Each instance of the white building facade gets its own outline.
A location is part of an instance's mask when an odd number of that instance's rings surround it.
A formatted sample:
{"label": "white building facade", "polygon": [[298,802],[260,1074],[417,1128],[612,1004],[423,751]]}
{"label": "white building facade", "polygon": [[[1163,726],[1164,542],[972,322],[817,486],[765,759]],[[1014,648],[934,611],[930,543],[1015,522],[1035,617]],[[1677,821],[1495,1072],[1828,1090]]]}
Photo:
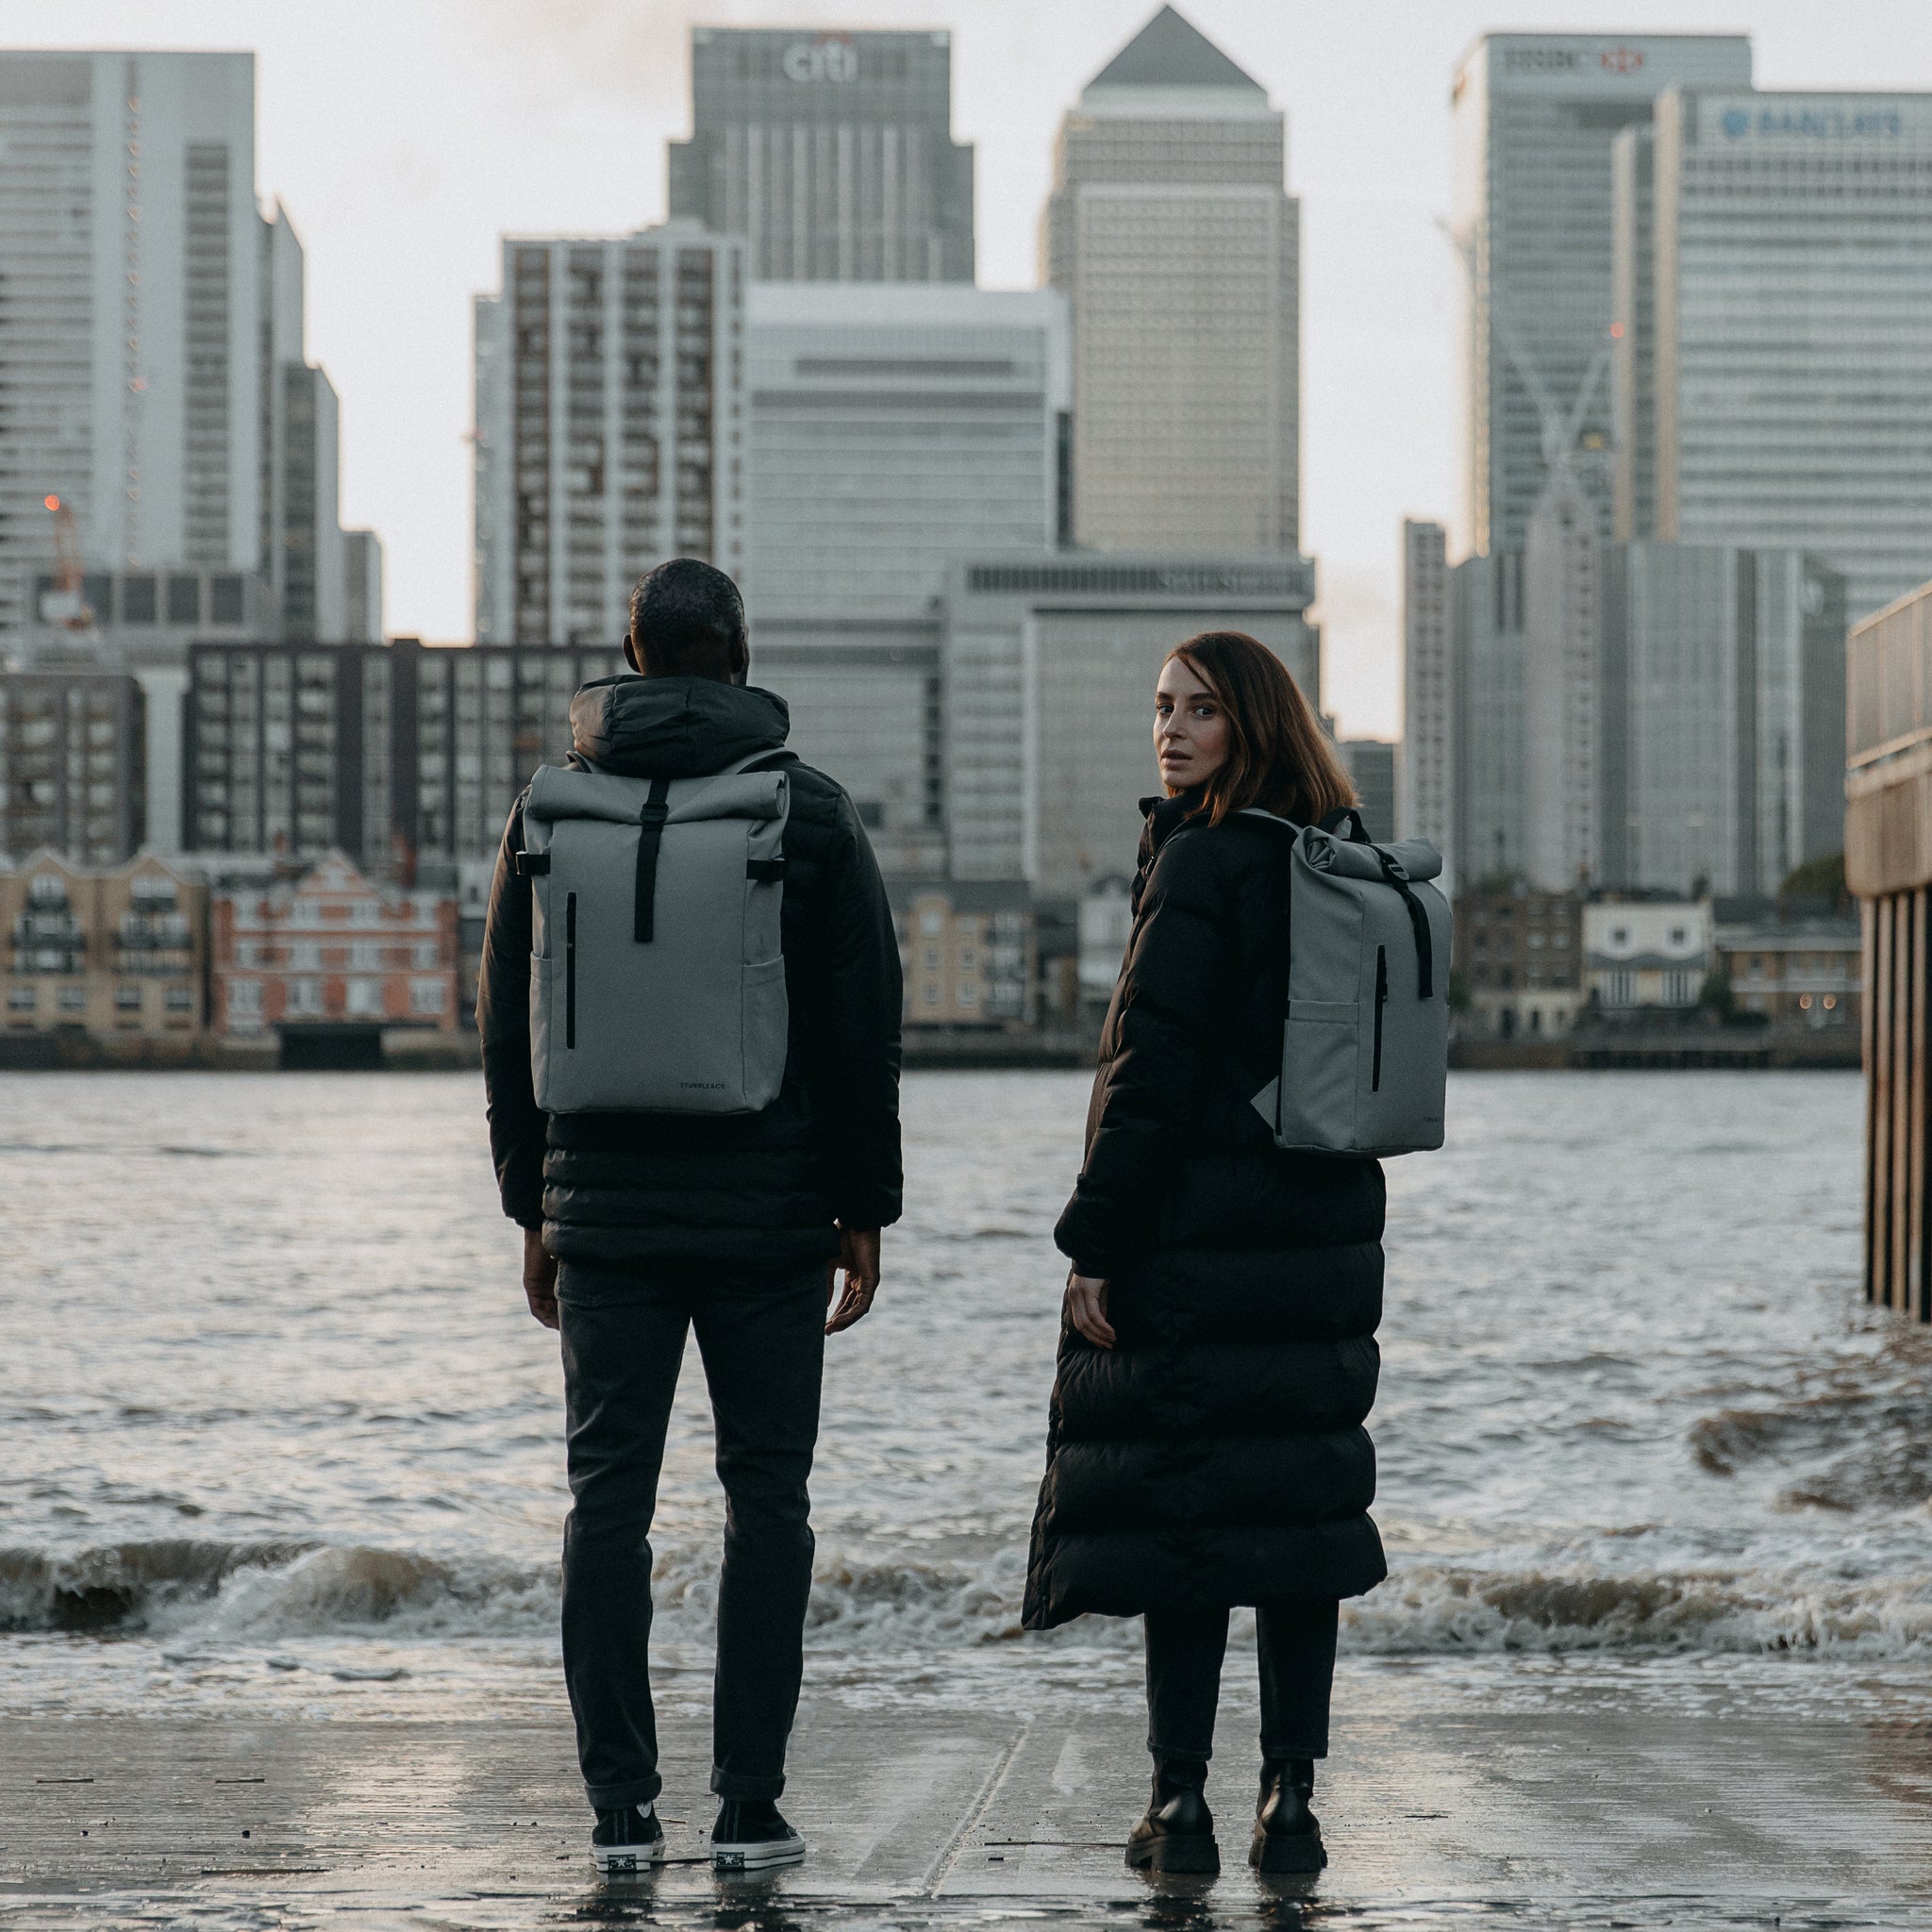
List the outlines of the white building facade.
{"label": "white building facade", "polygon": [[743,556],[743,265],[741,242],[680,220],[626,237],[505,237],[501,291],[475,299],[475,628],[479,642],[614,642],[627,628],[629,594],[638,577],[664,558],[691,555],[739,575]]}
{"label": "white building facade", "polygon": [[1299,540],[1299,206],[1285,191],[1286,121],[1256,81],[1167,7],[1089,85],[1061,125],[1042,236],[1042,278],[1070,297],[1073,321],[1072,528],[1083,547],[1245,552],[1295,550]]}

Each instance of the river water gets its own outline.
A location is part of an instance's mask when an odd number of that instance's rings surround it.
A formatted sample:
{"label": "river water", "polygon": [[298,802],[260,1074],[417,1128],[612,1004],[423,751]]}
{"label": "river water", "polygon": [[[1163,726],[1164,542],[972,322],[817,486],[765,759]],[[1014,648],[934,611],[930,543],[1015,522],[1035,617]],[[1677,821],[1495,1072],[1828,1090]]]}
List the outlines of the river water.
{"label": "river water", "polygon": [[[524,1309],[515,1233],[498,1215],[473,1076],[0,1075],[0,1712],[472,1716],[558,1710],[556,1552],[563,1511],[558,1343]],[[1919,1697],[1932,1652],[1932,1407],[1922,1394],[1932,1338],[1864,1308],[1858,1295],[1859,1086],[1855,1074],[1458,1074],[1445,1151],[1391,1163],[1383,1393],[1374,1420],[1391,1581],[1345,1613],[1343,1670],[1420,1669],[1491,1704],[1619,1671],[1670,1681],[1705,1705],[1742,1674],[1799,1707]],[[1016,1629],[1063,1273],[1047,1238],[1076,1162],[1084,1075],[917,1074],[905,1085],[909,1212],[886,1240],[886,1279],[874,1315],[831,1345],[814,1507],[820,1547],[810,1637],[812,1688],[848,1700],[1018,1707],[1137,1681],[1133,1627],[1092,1618],[1045,1639]],[[656,1534],[661,1681],[671,1702],[705,1700],[719,1506],[696,1355],[680,1390]]]}

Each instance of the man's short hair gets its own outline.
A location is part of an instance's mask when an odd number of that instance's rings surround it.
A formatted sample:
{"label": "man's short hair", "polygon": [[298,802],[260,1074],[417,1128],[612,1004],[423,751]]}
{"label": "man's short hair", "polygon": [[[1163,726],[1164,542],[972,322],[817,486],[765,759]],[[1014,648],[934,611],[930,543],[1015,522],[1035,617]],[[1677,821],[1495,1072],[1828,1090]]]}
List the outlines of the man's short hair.
{"label": "man's short hair", "polygon": [[741,669],[749,644],[746,619],[739,589],[726,574],[699,559],[680,557],[658,565],[638,582],[631,596],[630,624],[642,671],[647,675],[704,676],[728,682]]}

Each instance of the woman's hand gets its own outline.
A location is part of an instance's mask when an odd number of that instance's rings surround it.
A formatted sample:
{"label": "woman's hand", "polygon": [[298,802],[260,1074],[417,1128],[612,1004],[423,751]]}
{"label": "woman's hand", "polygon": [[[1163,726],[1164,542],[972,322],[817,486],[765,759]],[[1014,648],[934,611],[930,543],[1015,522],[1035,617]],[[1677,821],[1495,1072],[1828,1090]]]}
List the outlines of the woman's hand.
{"label": "woman's hand", "polygon": [[1107,1317],[1108,1282],[1103,1278],[1084,1276],[1074,1273],[1070,1274],[1064,1300],[1065,1316],[1079,1333],[1096,1347],[1110,1350],[1116,1345],[1116,1335]]}

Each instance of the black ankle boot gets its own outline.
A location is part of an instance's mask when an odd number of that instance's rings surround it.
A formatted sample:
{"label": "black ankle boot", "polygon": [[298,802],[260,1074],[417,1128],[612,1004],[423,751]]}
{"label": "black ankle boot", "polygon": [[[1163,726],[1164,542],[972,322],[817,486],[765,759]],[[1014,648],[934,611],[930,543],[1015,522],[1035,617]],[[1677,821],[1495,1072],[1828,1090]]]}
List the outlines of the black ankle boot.
{"label": "black ankle boot", "polygon": [[1213,1874],[1220,1870],[1218,1847],[1213,1835],[1213,1821],[1203,1792],[1208,1769],[1205,1761],[1167,1758],[1156,1758],[1150,1807],[1132,1830],[1126,1848],[1126,1865],[1163,1873]]}
{"label": "black ankle boot", "polygon": [[1327,1862],[1317,1819],[1309,1807],[1314,1782],[1314,1760],[1307,1758],[1265,1759],[1262,1769],[1258,1802],[1249,1862],[1265,1874],[1310,1874],[1320,1872]]}

